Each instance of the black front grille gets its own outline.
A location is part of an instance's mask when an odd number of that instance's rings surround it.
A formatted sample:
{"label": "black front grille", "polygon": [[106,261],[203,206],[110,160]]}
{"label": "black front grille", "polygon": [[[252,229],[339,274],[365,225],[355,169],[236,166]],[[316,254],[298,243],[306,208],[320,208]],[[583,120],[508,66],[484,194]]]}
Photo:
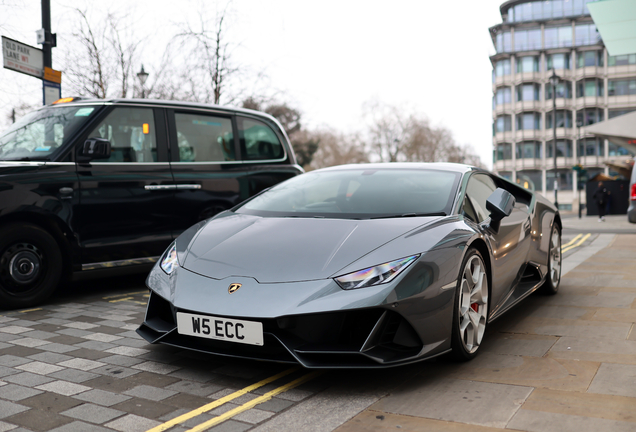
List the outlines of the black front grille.
{"label": "black front grille", "polygon": [[177,312],[202,314],[198,311],[178,310],[165,300],[152,292],[149,302],[146,320],[138,331],[150,343],[162,343],[186,349],[225,356],[294,363],[299,362],[307,367],[369,367],[406,362],[416,358],[423,346],[413,327],[399,314],[391,310],[379,308],[287,316],[277,318],[261,319],[250,317],[231,317],[235,319],[257,322],[263,324],[264,346],[259,346],[177,334],[175,317]]}

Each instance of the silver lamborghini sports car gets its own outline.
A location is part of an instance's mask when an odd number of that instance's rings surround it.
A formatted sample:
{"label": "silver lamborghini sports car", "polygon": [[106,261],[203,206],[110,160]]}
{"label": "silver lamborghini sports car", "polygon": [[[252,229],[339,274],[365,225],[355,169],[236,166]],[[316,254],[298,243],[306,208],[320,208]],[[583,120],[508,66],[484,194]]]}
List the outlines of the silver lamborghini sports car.
{"label": "silver lamborghini sports car", "polygon": [[287,180],[233,208],[186,230],[165,252],[146,280],[151,291],[144,323],[136,331],[148,341],[220,355],[300,364],[308,368],[396,366],[448,353],[466,361],[478,353],[487,325],[539,288],[548,295],[557,293],[561,270],[561,220],[557,209],[545,198],[476,167],[454,164],[394,163],[339,166],[310,172]]}

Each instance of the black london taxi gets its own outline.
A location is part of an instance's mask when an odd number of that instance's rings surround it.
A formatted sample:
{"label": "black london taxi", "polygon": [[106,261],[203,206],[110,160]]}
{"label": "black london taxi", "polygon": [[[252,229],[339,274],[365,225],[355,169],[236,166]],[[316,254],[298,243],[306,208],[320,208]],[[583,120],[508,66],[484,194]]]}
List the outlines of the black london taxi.
{"label": "black london taxi", "polygon": [[30,113],[0,135],[0,310],[29,307],[42,302],[62,283],[71,277],[97,270],[137,266],[138,270],[148,269],[179,234],[190,226],[233,206],[275,184],[302,173],[284,130],[272,116],[256,111],[209,105],[145,99],[122,99],[104,100],[68,98]]}

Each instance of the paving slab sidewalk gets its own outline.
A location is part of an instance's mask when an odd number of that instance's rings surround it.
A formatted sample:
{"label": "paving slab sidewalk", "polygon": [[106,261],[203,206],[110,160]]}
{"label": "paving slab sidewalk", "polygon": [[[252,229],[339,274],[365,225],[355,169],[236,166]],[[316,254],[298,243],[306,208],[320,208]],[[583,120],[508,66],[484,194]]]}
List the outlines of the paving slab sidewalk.
{"label": "paving slab sidewalk", "polygon": [[489,327],[481,355],[468,363],[431,362],[424,364],[421,373],[405,385],[401,385],[337,428],[338,432],[382,431],[389,430],[420,431],[424,430],[490,432],[500,430],[515,430],[545,432],[636,431],[636,236],[629,234],[600,234],[592,244],[566,258],[560,293],[552,297],[534,295]]}

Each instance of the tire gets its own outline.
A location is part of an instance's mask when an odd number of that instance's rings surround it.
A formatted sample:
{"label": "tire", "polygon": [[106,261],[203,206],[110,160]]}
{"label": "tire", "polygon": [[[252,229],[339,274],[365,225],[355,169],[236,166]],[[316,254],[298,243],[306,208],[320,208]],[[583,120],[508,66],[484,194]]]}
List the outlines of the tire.
{"label": "tire", "polygon": [[55,291],[61,279],[63,271],[63,261],[59,246],[53,237],[43,229],[35,225],[24,223],[12,223],[0,228],[0,309],[13,309],[29,307],[42,303]]}
{"label": "tire", "polygon": [[539,292],[545,295],[554,295],[558,293],[561,277],[561,266],[562,262],[561,243],[561,232],[558,225],[554,223],[550,237],[550,245],[548,253],[548,270],[545,281],[539,289]]}
{"label": "tire", "polygon": [[484,260],[478,250],[470,248],[463,260],[457,284],[453,313],[452,338],[452,356],[455,360],[464,361],[470,360],[477,355],[486,330],[489,308],[490,285]]}

